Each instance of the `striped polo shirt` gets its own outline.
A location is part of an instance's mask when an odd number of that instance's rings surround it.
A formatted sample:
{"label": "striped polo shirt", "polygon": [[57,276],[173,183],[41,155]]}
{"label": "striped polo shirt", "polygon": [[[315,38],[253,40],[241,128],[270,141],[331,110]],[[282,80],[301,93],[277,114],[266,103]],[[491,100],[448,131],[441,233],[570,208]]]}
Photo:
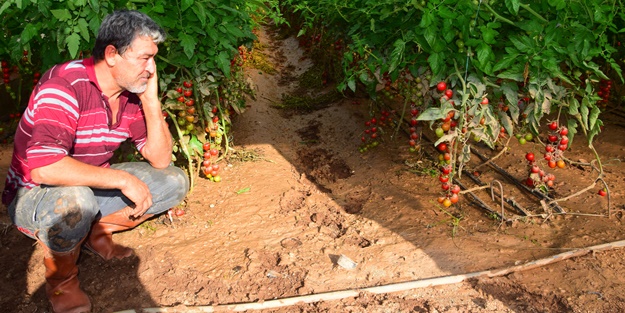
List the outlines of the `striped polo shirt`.
{"label": "striped polo shirt", "polygon": [[123,92],[120,97],[117,121],[114,125],[108,99],[101,91],[96,78],[93,58],[76,60],[55,66],[44,74],[32,93],[27,107],[18,125],[14,139],[14,151],[1,201],[7,205],[13,200],[19,188],[24,187],[29,189],[37,185],[31,178],[30,171],[35,168],[42,167],[58,161],[64,157],[69,156],[79,161],[99,167],[110,167],[109,162],[114,152],[129,137],[140,152],[146,141],[147,131],[144,116],[138,96],[127,91]]}

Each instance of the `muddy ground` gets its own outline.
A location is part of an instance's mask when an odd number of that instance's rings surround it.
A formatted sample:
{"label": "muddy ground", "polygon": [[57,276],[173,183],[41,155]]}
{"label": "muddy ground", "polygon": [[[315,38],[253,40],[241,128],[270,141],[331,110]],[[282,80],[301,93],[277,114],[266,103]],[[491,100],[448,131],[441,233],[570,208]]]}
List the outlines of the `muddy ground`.
{"label": "muddy ground", "polygon": [[[79,261],[81,285],[92,298],[95,313],[134,310],[189,312],[220,310],[245,310],[248,303],[275,304],[271,300],[314,295],[321,295],[312,302],[258,310],[268,312],[625,312],[625,275],[624,250],[618,247],[584,254],[542,266],[490,278],[484,276],[453,282],[453,276],[480,271],[504,269],[578,249],[625,239],[623,224],[625,169],[621,163],[625,155],[625,115],[618,110],[604,116],[606,128],[594,141],[603,161],[612,207],[609,219],[607,197],[597,196],[598,185],[558,204],[567,215],[543,207],[537,198],[513,185],[497,171],[473,157],[468,170],[480,172],[480,179],[487,183],[496,180],[502,182],[505,195],[516,200],[530,216],[524,217],[506,206],[503,224],[493,213],[473,204],[465,193],[458,205],[444,209],[436,202],[441,187],[437,177],[426,174],[437,169],[424,154],[408,152],[407,135],[401,131],[392,138],[393,130],[387,127],[381,145],[362,154],[358,150],[365,121],[370,118],[371,101],[364,97],[346,98],[305,110],[276,109],[284,94],[305,94],[312,91],[298,88],[298,77],[313,65],[293,37],[272,40],[271,32],[259,34],[267,55],[279,72],[273,75],[252,68],[246,71],[256,89],[256,99],[250,99],[247,111],[235,119],[233,130],[235,157],[223,162],[222,183],[200,179],[184,205],[185,215],[170,220],[165,214],[133,230],[113,236],[116,241],[135,248],[135,257],[106,262],[84,250]],[[4,312],[50,312],[44,293],[42,250],[12,227],[4,209],[1,213],[0,260],[0,306]],[[557,176],[554,198],[561,199],[592,185],[598,173],[584,164],[551,171]],[[544,150],[537,141],[521,146],[512,139],[509,151],[498,156],[494,163],[518,180],[524,179],[527,169],[524,154],[530,150],[539,154]],[[572,161],[587,162],[594,158],[580,137],[567,155]],[[404,288],[399,283],[439,277],[444,282],[441,286]],[[492,211],[501,212],[487,189],[473,191]],[[12,148],[3,145],[0,154],[0,167],[5,174]],[[338,264],[341,254],[357,263],[350,270]],[[359,289],[386,285],[390,289],[378,294]],[[491,158],[500,152],[476,146],[483,155]],[[461,181],[470,188],[477,186],[464,176]],[[422,150],[434,153],[424,141]]]}

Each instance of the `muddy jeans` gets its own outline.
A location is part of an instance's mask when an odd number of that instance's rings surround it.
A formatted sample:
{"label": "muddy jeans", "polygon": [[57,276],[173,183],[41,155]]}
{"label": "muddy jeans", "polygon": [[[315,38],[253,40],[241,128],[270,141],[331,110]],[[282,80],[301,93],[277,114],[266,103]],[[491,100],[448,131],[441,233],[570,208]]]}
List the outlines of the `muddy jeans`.
{"label": "muddy jeans", "polygon": [[[118,211],[133,203],[117,189],[108,190],[77,186],[69,187],[60,187],[41,185],[31,189],[23,188],[19,189],[16,198],[8,207],[9,215],[18,229],[33,239],[39,239],[53,251],[62,252],[68,251],[75,247],[89,232],[94,221],[102,216],[106,216]],[[189,183],[187,175],[180,169],[173,166],[160,170],[142,162],[113,164],[111,168],[125,171],[134,175],[147,184],[152,195],[153,204],[145,214],[159,214],[180,203],[186,195],[189,189]]]}

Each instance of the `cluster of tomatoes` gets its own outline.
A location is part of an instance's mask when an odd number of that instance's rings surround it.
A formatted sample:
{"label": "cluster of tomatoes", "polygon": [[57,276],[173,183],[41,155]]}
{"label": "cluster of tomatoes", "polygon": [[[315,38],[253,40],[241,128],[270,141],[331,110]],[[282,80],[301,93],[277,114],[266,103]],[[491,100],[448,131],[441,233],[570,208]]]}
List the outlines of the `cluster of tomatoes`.
{"label": "cluster of tomatoes", "polygon": [[234,56],[230,63],[232,69],[236,65],[242,67],[247,60],[250,53],[248,52],[247,48],[243,46],[239,46],[238,49],[239,54]]}
{"label": "cluster of tomatoes", "polygon": [[526,181],[526,185],[532,188],[535,188],[541,185],[543,185],[549,188],[553,188],[555,181],[555,175],[553,174],[547,173],[540,168],[537,164],[535,158],[535,153],[529,152],[524,156],[528,162],[529,166],[529,173],[528,177]]}
{"label": "cluster of tomatoes", "polygon": [[178,94],[177,101],[181,104],[185,106],[185,110],[181,110],[178,114],[177,122],[180,127],[183,134],[187,134],[195,130],[195,123],[197,123],[199,119],[198,118],[195,106],[195,100],[193,97],[193,83],[189,81],[184,81],[182,87],[175,88]]}
{"label": "cluster of tomatoes", "polygon": [[362,143],[358,150],[362,153],[365,152],[369,149],[379,146],[379,140],[382,132],[382,128],[391,122],[391,112],[385,110],[381,110],[379,118],[375,116],[368,120],[364,123],[366,128],[361,138]]}
{"label": "cluster of tomatoes", "polygon": [[568,147],[569,140],[568,136],[568,128],[564,127],[565,126],[560,127],[556,121],[552,121],[547,125],[550,131],[548,135],[548,142],[545,148],[544,158],[548,163],[549,168],[565,168],[566,164],[563,158],[563,153]]}
{"label": "cluster of tomatoes", "polygon": [[599,90],[597,91],[597,95],[602,98],[596,103],[599,105],[604,105],[604,106],[608,104],[608,100],[610,96],[611,86],[612,88],[612,82],[609,80],[602,79],[604,80],[601,80],[599,86]]}
{"label": "cluster of tomatoes", "polygon": [[205,176],[212,181],[216,182],[220,182],[221,178],[219,175],[220,165],[217,163],[220,152],[219,150],[208,142],[203,144],[204,156],[203,154],[204,159],[203,160],[201,169]]}
{"label": "cluster of tomatoes", "polygon": [[410,129],[409,127],[410,132],[409,139],[410,152],[414,152],[418,150],[417,147],[417,140],[419,139],[419,135],[416,127],[418,123],[417,118],[417,117],[419,113],[418,109],[415,106],[413,101],[410,111],[411,118],[409,124],[410,122]]}
{"label": "cluster of tomatoes", "polygon": [[445,195],[438,198],[437,201],[444,206],[448,207],[458,202],[459,200],[459,195],[460,189],[459,185],[455,184],[451,185],[449,181],[450,179],[449,175],[452,169],[450,164],[448,164],[441,167],[440,170],[439,180],[441,183],[441,187],[445,193]]}
{"label": "cluster of tomatoes", "polygon": [[8,86],[8,85],[10,82],[11,69],[8,62],[4,60],[2,62],[1,60],[1,65],[3,76],[3,80],[4,84]]}

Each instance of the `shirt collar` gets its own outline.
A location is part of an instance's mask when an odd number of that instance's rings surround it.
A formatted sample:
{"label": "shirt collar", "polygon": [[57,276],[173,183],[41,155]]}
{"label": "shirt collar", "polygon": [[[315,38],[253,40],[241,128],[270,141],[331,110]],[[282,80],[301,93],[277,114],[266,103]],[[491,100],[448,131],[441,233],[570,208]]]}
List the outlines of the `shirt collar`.
{"label": "shirt collar", "polygon": [[[101,88],[99,85],[95,72],[95,62],[92,56],[83,60],[83,65],[84,65],[86,69],[87,75],[91,83],[92,83],[97,87],[100,92],[102,92]],[[124,99],[124,104],[129,95],[129,91],[125,90],[120,94],[120,100]]]}

